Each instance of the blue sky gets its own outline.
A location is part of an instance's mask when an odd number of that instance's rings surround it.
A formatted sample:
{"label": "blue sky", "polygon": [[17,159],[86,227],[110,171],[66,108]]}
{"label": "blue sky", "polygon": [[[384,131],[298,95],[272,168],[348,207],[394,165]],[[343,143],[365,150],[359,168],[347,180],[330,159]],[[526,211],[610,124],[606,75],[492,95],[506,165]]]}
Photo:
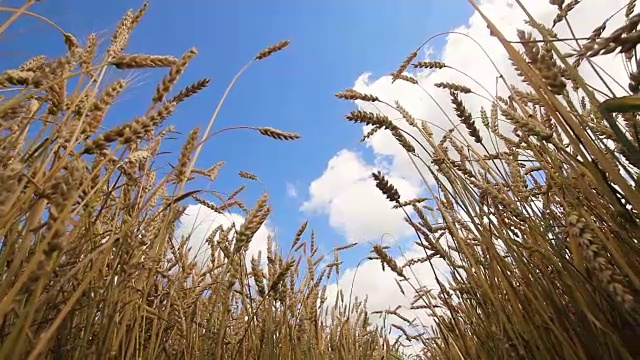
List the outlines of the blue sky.
{"label": "blue sky", "polygon": [[[361,130],[342,119],[355,105],[334,98],[333,93],[353,86],[355,79],[364,72],[371,72],[377,77],[393,71],[406,55],[428,37],[465,23],[471,14],[470,7],[465,0],[442,2],[407,0],[400,2],[376,0],[325,1],[321,2],[281,0],[265,1],[250,0],[238,2],[196,1],[152,1],[149,11],[132,36],[126,52],[179,55],[194,45],[199,51],[175,90],[203,77],[213,78],[208,90],[182,104],[169,122],[185,135],[197,124],[204,128],[223,91],[235,73],[260,50],[283,39],[289,39],[293,42],[285,51],[252,66],[235,86],[222,109],[214,129],[237,125],[268,126],[299,133],[303,138],[295,142],[277,142],[248,131],[228,132],[210,141],[201,153],[198,164],[205,168],[225,159],[226,165],[214,187],[222,191],[231,191],[241,184],[236,172],[244,170],[258,175],[265,184],[274,205],[273,222],[279,232],[279,241],[287,243],[301,222],[308,217],[320,241],[331,247],[345,242],[331,227],[324,216],[309,216],[297,210],[306,197],[309,184],[323,172],[329,159],[340,149],[358,147]],[[141,6],[142,1],[111,1],[51,0],[35,5],[32,10],[46,16],[83,40],[91,32],[99,32],[107,41],[118,21],[128,8]],[[11,27],[1,42],[0,60],[5,68],[16,65],[36,54],[61,55],[65,49],[60,35],[38,19],[24,19]],[[149,70],[136,75],[136,86],[128,90],[108,117],[107,125],[127,121],[144,111],[158,80],[165,74],[166,70]],[[250,186],[244,197],[251,203],[262,190],[257,186]],[[299,193],[299,199],[287,197],[286,182],[295,184]],[[182,141],[176,141],[167,148],[178,152]],[[2,2],[4,6],[17,6],[21,1]],[[444,42],[431,43],[437,50]]]}

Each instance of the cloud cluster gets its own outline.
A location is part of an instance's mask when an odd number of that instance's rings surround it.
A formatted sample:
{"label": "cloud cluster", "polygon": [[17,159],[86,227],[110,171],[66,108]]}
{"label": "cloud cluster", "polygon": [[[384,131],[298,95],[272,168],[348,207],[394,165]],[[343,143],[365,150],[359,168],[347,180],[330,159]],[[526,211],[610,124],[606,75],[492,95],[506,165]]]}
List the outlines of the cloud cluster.
{"label": "cloud cluster", "polygon": [[[392,82],[390,75],[372,79],[372,74],[365,73],[355,81],[354,89],[360,92],[375,95],[391,105],[397,101],[418,119],[428,121],[437,140],[453,125],[450,120],[452,113],[448,92],[432,85],[441,82],[464,84],[480,95],[466,95],[463,101],[473,114],[489,104],[488,99],[505,90],[498,76],[504,77],[509,84],[522,85],[498,40],[490,36],[486,24],[478,14],[474,13],[466,25],[454,29],[455,33],[449,34],[439,59],[452,68],[416,72],[411,75],[419,81],[420,87],[401,81]],[[387,132],[380,132],[365,142],[376,159],[370,164],[356,153],[346,149],[340,151],[330,160],[326,169],[309,187],[310,196],[301,209],[308,212],[319,211],[327,215],[330,225],[350,240],[362,241],[380,238],[385,233],[393,234],[393,239],[399,239],[410,234],[400,212],[391,210],[389,204],[370,181],[370,173],[381,166],[404,199],[420,196],[425,189],[406,153]],[[362,299],[368,295],[370,309],[393,308],[397,305],[407,305],[413,294],[410,290],[404,296],[398,289],[391,272],[383,272],[378,261],[366,261],[357,268],[347,269],[332,290],[342,289],[346,294]],[[579,4],[568,16],[572,30],[563,23],[554,29],[560,38],[587,37],[611,14],[623,9],[608,22],[608,30],[623,24],[626,0],[610,0]],[[527,29],[524,12],[511,0],[479,0],[481,8],[508,39],[517,40],[516,30]],[[596,60],[596,66],[606,71],[611,78],[604,79],[610,84],[613,78],[622,84],[612,90],[617,94],[625,93],[626,75],[620,56],[612,55]],[[558,10],[547,1],[522,0],[533,17],[543,24],[550,24]],[[359,109],[382,113],[397,121],[399,114],[388,107],[357,102]],[[435,285],[431,269],[423,264],[414,270],[422,284]],[[609,93],[588,66],[583,66],[582,74],[590,84]],[[420,249],[409,247],[408,254],[416,254]],[[566,45],[560,48],[567,53],[571,49]],[[369,130],[363,127],[363,134]]]}
{"label": "cloud cluster", "polygon": [[[444,283],[449,276],[449,269],[443,260],[436,259],[431,262],[420,262],[404,268],[403,272],[408,279],[401,281],[389,268],[383,269],[379,260],[364,261],[357,267],[349,268],[342,272],[339,280],[327,288],[327,295],[328,303],[331,304],[338,291],[342,290],[346,300],[350,296],[363,301],[366,297],[369,310],[378,311],[401,306],[403,310],[399,312],[406,316],[411,320],[415,319],[425,325],[431,324],[431,320],[422,310],[414,311],[409,311],[412,305],[425,305],[420,301],[414,303],[414,290],[431,291],[438,290],[438,284],[436,278]],[[408,259],[424,258],[426,255],[423,249],[413,245],[409,250],[398,256],[395,260],[401,266],[406,263]],[[397,318],[389,317],[386,321],[390,323],[403,324]],[[371,319],[379,324],[384,319],[378,316]]]}
{"label": "cloud cluster", "polygon": [[[226,229],[230,227],[238,230],[244,221],[244,216],[234,213],[224,214],[220,214],[202,205],[197,204],[195,205],[189,205],[180,219],[180,224],[176,230],[176,240],[190,234],[188,245],[190,258],[196,261],[199,267],[203,267],[210,260],[211,254],[210,248],[206,241],[207,238],[216,227],[221,226]],[[248,248],[247,255],[247,261],[250,261],[251,257],[256,255],[261,251],[264,259],[266,253],[268,237],[273,234],[273,230],[265,223],[259,229],[253,239]]]}
{"label": "cloud cluster", "polygon": [[[365,163],[359,154],[348,150],[342,150],[331,159],[323,175],[311,183],[309,189],[310,199],[303,204],[301,210],[308,212],[315,212],[327,215],[331,226],[345,236],[348,242],[361,242],[376,239],[397,239],[409,234],[402,211],[392,209],[392,205],[376,188],[370,174],[378,168]],[[415,198],[421,189],[403,178],[391,176],[390,180],[397,188],[403,198]]]}

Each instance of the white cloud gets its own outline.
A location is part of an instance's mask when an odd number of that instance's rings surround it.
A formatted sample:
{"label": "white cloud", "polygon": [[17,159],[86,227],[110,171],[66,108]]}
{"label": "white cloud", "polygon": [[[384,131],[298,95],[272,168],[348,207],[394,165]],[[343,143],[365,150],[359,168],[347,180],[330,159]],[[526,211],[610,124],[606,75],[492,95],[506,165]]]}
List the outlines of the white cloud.
{"label": "white cloud", "polygon": [[[442,259],[432,259],[433,269],[430,264],[425,262],[416,264],[403,269],[409,280],[400,282],[402,291],[396,283],[398,277],[388,268],[383,271],[379,260],[365,260],[360,266],[344,270],[341,274],[339,281],[328,286],[326,291],[327,301],[326,306],[332,306],[339,291],[343,292],[345,301],[349,301],[349,296],[353,299],[363,300],[367,298],[367,310],[372,311],[395,310],[402,316],[412,323],[413,327],[394,315],[371,314],[370,319],[374,325],[399,325],[411,333],[432,331],[434,320],[426,310],[410,308],[416,294],[414,287],[421,290],[422,295],[427,291],[431,291],[431,296],[437,295],[439,287],[433,274],[434,269],[439,280],[445,282],[445,277],[449,277],[448,268]],[[424,250],[413,245],[403,256],[397,256],[394,260],[401,266],[406,263],[406,259],[425,257]],[[408,344],[404,341],[406,346],[402,351],[408,356],[419,354],[422,347],[420,343],[415,341]],[[425,301],[439,304],[438,300],[425,294],[414,304],[418,306],[425,305]],[[392,337],[400,335],[399,329],[389,328]]]}
{"label": "white cloud", "polygon": [[[417,288],[423,287],[427,289],[437,290],[438,286],[430,264],[426,262],[419,263],[408,267],[402,270],[410,282],[401,282],[404,294],[394,280],[399,280],[397,275],[387,268],[383,272],[380,260],[366,260],[357,267],[347,269],[341,273],[339,281],[327,287],[327,297],[330,304],[339,288],[343,290],[346,300],[351,293],[352,298],[363,299],[368,296],[368,309],[374,311],[389,309],[393,309],[397,306],[402,306],[400,313],[410,318],[417,317],[426,324],[431,321],[424,316],[423,311],[410,311],[411,303],[416,294],[411,285]],[[412,246],[407,252],[394,258],[398,265],[402,266],[409,259],[421,258],[426,256],[425,251],[417,246]],[[442,259],[433,259],[432,263],[440,281],[444,281],[448,273],[448,268]],[[388,319],[395,323],[402,324],[395,319]]]}
{"label": "white cloud", "polygon": [[287,196],[291,197],[289,198],[294,198],[294,199],[298,197],[298,191],[295,185],[287,182],[286,185],[286,190]]}
{"label": "white cloud", "polygon": [[[411,229],[407,228],[403,219],[405,215],[401,210],[392,209],[393,204],[386,199],[384,195],[377,190],[370,174],[377,169],[365,163],[358,154],[348,150],[342,150],[330,160],[324,174],[310,185],[309,190],[311,198],[302,205],[301,210],[308,212],[316,212],[328,215],[330,225],[336,229],[351,242],[359,242],[383,238],[391,241],[407,235]],[[389,181],[396,186],[402,198],[411,199],[416,197],[420,189],[408,181],[401,178],[390,176]]]}
{"label": "white cloud", "polygon": [[[221,226],[226,229],[230,227],[237,229],[241,226],[244,221],[244,217],[236,213],[220,214],[201,205],[197,204],[195,205],[189,205],[180,219],[180,225],[176,231],[176,239],[180,239],[184,235],[191,234],[188,245],[190,258],[197,261],[198,265],[202,267],[210,260],[211,253],[209,245],[206,243],[206,239],[216,227]],[[259,229],[252,240],[248,248],[247,255],[247,261],[250,261],[252,256],[257,256],[258,252],[262,251],[263,261],[266,256],[267,242],[268,236],[274,232],[267,224],[263,224]]]}
{"label": "white cloud", "polygon": [[[375,157],[373,164],[366,163],[359,155],[347,150],[339,151],[330,161],[324,173],[310,185],[310,197],[302,209],[308,211],[315,210],[326,214],[331,225],[351,239],[379,238],[387,231],[398,237],[410,234],[402,219],[402,214],[389,210],[389,204],[367,178],[377,164],[389,164],[385,167],[393,184],[397,186],[405,199],[421,194],[420,180],[406,153],[391,135],[380,131],[365,143]],[[448,91],[436,88],[432,84],[443,82],[463,84],[482,96],[490,98],[497,93],[505,94],[504,87],[498,79],[501,74],[509,84],[522,85],[498,40],[490,36],[486,25],[478,13],[473,13],[467,24],[454,30],[466,34],[480,44],[488,56],[469,38],[456,34],[448,35],[439,60],[459,70],[445,69],[412,73],[422,86],[415,86],[399,80],[392,84],[390,76],[383,76],[376,79],[369,72],[356,79],[354,89],[364,93],[376,95],[390,104],[397,100],[417,119],[428,121],[437,141],[451,125],[452,112]],[[369,294],[370,308],[376,309],[407,303],[398,290],[391,273],[382,273],[378,262],[365,262],[360,268],[353,284],[353,291],[360,299]],[[586,37],[609,16],[626,5],[627,0],[612,0],[579,4],[568,16],[576,37]],[[524,14],[512,0],[486,0],[478,2],[485,13],[498,27],[508,39],[517,40],[516,30],[529,28],[524,24]],[[619,55],[611,55],[594,60],[596,64],[608,73],[606,80],[611,85],[614,79],[623,84],[613,89],[616,94],[626,93],[626,74]],[[546,1],[522,0],[533,17],[547,26],[557,14],[557,9]],[[477,114],[481,106],[488,108],[489,102],[478,95],[463,95],[463,101],[472,114]],[[358,103],[359,109],[383,113],[400,124],[398,112],[379,104]],[[587,82],[608,94],[609,92],[589,66],[583,64],[581,71]],[[341,288],[348,294],[356,269],[347,269],[334,289]],[[417,270],[425,283],[434,284],[430,268],[420,267]],[[624,23],[623,10],[608,23],[609,32]],[[571,32],[563,22],[554,29],[561,38],[572,38]],[[568,45],[560,45],[561,51],[570,52]]]}
{"label": "white cloud", "polygon": [[[465,105],[472,114],[477,114],[481,107],[489,108],[490,103],[486,98],[492,98],[496,93],[505,95],[506,91],[502,82],[497,79],[502,74],[508,83],[520,86],[522,83],[512,67],[504,49],[497,39],[490,36],[485,23],[478,14],[474,14],[467,25],[453,30],[472,38],[482,46],[489,58],[473,40],[460,34],[449,34],[439,60],[458,70],[449,69],[418,71],[411,74],[418,80],[422,88],[401,80],[392,83],[391,75],[372,80],[370,72],[363,74],[355,82],[354,89],[363,93],[372,94],[391,104],[397,101],[418,119],[427,121],[437,140],[454,124],[458,124],[451,106],[448,91],[433,87],[437,83],[444,82],[465,85],[484,98],[473,94],[461,95]],[[389,132],[379,132],[367,141],[367,145],[377,157],[390,159],[392,175],[419,181],[418,174],[404,151]],[[527,29],[524,23],[524,15],[511,0],[489,0],[480,2],[482,8],[508,39],[517,40],[516,29]],[[586,37],[610,14],[626,5],[626,1],[619,0],[594,4],[595,8],[579,5],[570,15],[575,33],[580,37]],[[611,55],[593,60],[610,75],[605,81],[625,79],[626,75],[619,56]],[[556,14],[555,8],[547,3],[533,0],[524,2],[534,17],[544,24],[549,24]],[[359,109],[382,113],[393,119],[399,119],[399,113],[385,105],[358,102]],[[581,72],[590,84],[608,94],[607,90],[589,66],[582,65]],[[563,22],[555,29],[560,38],[570,38],[571,34]],[[416,135],[415,130],[402,121],[395,120],[404,129]],[[503,133],[511,133],[505,122],[500,124]],[[621,12],[611,23],[621,24]],[[627,91],[618,86],[612,89],[618,94]],[[483,138],[487,140],[487,130],[479,126]],[[571,52],[568,46],[559,44],[562,51]],[[459,127],[460,132],[468,138],[464,127]],[[370,129],[364,128],[363,133]]]}

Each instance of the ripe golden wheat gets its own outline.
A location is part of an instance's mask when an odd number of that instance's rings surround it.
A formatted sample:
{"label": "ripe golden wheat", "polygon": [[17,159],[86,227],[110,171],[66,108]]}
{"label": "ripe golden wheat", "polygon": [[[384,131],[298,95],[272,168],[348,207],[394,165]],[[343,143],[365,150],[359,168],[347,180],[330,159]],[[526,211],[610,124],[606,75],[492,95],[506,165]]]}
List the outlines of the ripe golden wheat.
{"label": "ripe golden wheat", "polygon": [[[170,123],[176,107],[203,91],[211,81],[206,77],[174,92],[174,87],[198,51],[193,47],[179,56],[126,53],[128,40],[149,6],[145,3],[140,9],[128,11],[120,21],[104,54],[96,55],[98,36],[91,33],[83,45],[75,36],[52,24],[61,34],[61,45],[67,47],[67,54],[53,60],[41,55],[27,60],[17,68],[0,72],[0,85],[5,95],[0,103],[0,291],[0,359],[274,359],[278,358],[321,359],[373,359],[393,356],[393,348],[380,329],[370,324],[363,302],[350,304],[326,297],[326,287],[335,264],[323,267],[313,233],[305,235],[306,223],[298,231],[288,254],[270,238],[266,252],[247,260],[247,250],[259,228],[264,224],[272,210],[266,193],[251,207],[238,198],[245,185],[225,197],[221,193],[193,188],[192,179],[215,181],[224,161],[204,170],[194,166],[203,145],[224,130],[250,130],[273,139],[285,141],[300,139],[300,135],[268,127],[238,127],[211,132],[223,98],[208,123],[189,132],[169,171],[157,158],[162,140],[175,133]],[[212,255],[201,263],[189,256],[191,231],[179,238],[176,229],[188,198],[220,214],[241,210],[246,219],[236,227],[214,228],[204,244]],[[118,70],[164,68],[168,70],[139,116],[120,124],[108,123],[110,109],[130,83]],[[252,62],[265,60],[289,45],[287,40],[262,50],[237,74],[236,79]],[[38,15],[27,10],[35,1],[28,1],[22,9],[2,8],[16,16]],[[242,170],[239,177],[258,182],[257,176]],[[0,34],[15,20],[12,16],[0,29]]]}
{"label": "ripe golden wheat", "polygon": [[[371,174],[378,188],[396,208],[405,210],[407,223],[415,230],[416,242],[424,251],[424,257],[409,259],[401,266],[380,245],[372,248],[376,258],[399,277],[398,285],[408,282],[416,291],[411,312],[431,314],[436,325],[427,329],[397,309],[385,312],[407,324],[398,328],[406,341],[416,341],[424,347],[422,355],[427,359],[640,359],[640,266],[640,162],[640,121],[635,112],[640,111],[640,64],[635,47],[640,43],[640,14],[635,14],[635,0],[627,3],[624,25],[603,36],[607,21],[600,26],[569,56],[560,52],[553,26],[568,21],[567,16],[576,6],[589,6],[589,1],[549,1],[559,9],[550,28],[529,17],[530,31],[517,31],[518,43],[510,42],[480,9],[472,0],[468,1],[485,20],[493,37],[502,44],[524,86],[516,87],[500,76],[506,92],[489,99],[491,106],[474,114],[465,106],[465,97],[476,96],[488,99],[464,84],[435,83],[433,91],[448,90],[455,119],[439,140],[430,122],[413,116],[398,103],[387,103],[376,96],[349,89],[335,94],[338,98],[372,103],[398,113],[398,118],[360,110],[349,113],[346,120],[371,127],[363,141],[379,131],[388,131],[406,151],[430,193],[427,198],[405,199],[381,172]],[[587,84],[579,71],[595,57],[616,52],[624,55],[620,65],[627,67],[629,96],[604,103],[602,94]],[[445,262],[452,272],[447,280],[434,271],[440,288],[436,297],[411,275],[411,266],[437,259]],[[407,68],[461,71],[439,61],[415,61],[419,49],[411,53],[391,75],[393,81],[406,81],[420,87],[414,78],[406,74]],[[566,43],[576,44],[576,39],[568,39]],[[511,131],[502,131],[504,122]]]}

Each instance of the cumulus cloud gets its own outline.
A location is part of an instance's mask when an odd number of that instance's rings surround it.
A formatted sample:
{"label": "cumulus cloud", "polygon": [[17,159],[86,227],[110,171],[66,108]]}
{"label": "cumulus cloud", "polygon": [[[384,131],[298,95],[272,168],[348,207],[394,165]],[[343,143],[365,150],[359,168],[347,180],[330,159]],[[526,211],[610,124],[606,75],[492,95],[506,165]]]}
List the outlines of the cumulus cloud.
{"label": "cumulus cloud", "polygon": [[[309,189],[310,199],[302,205],[302,211],[319,213],[328,215],[330,225],[336,229],[351,242],[359,242],[377,239],[393,240],[408,235],[411,229],[406,226],[404,220],[404,213],[400,210],[392,209],[392,204],[376,188],[371,176],[376,167],[366,164],[359,154],[348,150],[342,150],[330,160],[326,169],[322,176],[311,183]],[[402,197],[408,199],[416,197],[421,189],[401,177],[390,176],[389,180],[396,186]]]}
{"label": "cumulus cloud", "polygon": [[[453,30],[459,34],[449,34],[438,59],[451,67],[439,70],[418,71],[410,74],[418,80],[420,87],[400,80],[392,84],[390,76],[375,77],[367,72],[355,80],[354,89],[360,92],[375,95],[392,105],[396,100],[415,117],[429,123],[437,140],[454,124],[448,91],[436,88],[432,84],[443,82],[462,84],[471,88],[476,94],[464,95],[464,103],[472,114],[476,114],[482,106],[488,107],[493,96],[506,93],[499,76],[504,77],[509,84],[522,85],[500,43],[490,36],[485,21],[475,12],[466,24]],[[330,161],[324,173],[309,185],[310,197],[301,208],[306,211],[318,211],[327,215],[331,225],[351,240],[378,238],[385,233],[393,233],[397,239],[410,234],[408,227],[402,220],[402,213],[390,210],[389,204],[380,194],[368,177],[376,166],[382,164],[392,183],[398,187],[405,200],[422,194],[421,181],[407,154],[387,132],[380,132],[366,141],[367,148],[373,153],[375,160],[371,163],[366,163],[360,155],[348,150],[339,151]],[[347,269],[332,290],[342,289],[348,296],[350,288],[360,299],[369,294],[369,306],[375,309],[407,305],[407,299],[399,291],[391,273],[382,273],[378,262],[366,262],[358,268]],[[587,37],[611,14],[625,7],[627,0],[610,0],[578,5],[568,16],[576,37]],[[498,27],[508,39],[517,40],[516,29],[527,29],[524,12],[511,0],[485,0],[478,2],[485,13]],[[608,72],[607,82],[612,83],[611,79],[621,81],[623,85],[612,88],[615,94],[625,94],[626,74],[619,55],[610,55],[595,60],[596,67]],[[533,17],[543,24],[550,24],[558,10],[546,1],[521,0]],[[399,113],[383,105],[356,102],[359,109],[383,113],[402,126]],[[610,94],[591,68],[582,65],[582,75],[593,86]],[[434,280],[430,268],[423,264],[415,269],[422,283],[434,285]],[[565,23],[554,28],[561,39],[574,37]],[[607,29],[613,29],[624,23],[623,10],[609,21]],[[561,51],[570,52],[569,45],[560,45]],[[363,134],[370,130],[363,127]]]}
{"label": "cumulus cloud", "polygon": [[[421,262],[406,267],[402,270],[409,280],[396,283],[399,277],[386,267],[384,271],[379,260],[366,260],[357,267],[349,268],[342,272],[339,280],[327,287],[327,298],[330,305],[340,289],[344,292],[345,300],[349,298],[363,300],[367,297],[367,304],[370,311],[394,310],[397,306],[401,307],[397,312],[411,320],[416,319],[416,325],[421,324],[429,327],[432,321],[423,310],[411,311],[413,301],[416,294],[415,288],[424,291],[437,291],[439,287],[435,275],[441,282],[445,282],[449,275],[448,267],[442,259],[434,259],[431,263]],[[402,254],[393,259],[401,266],[411,259],[425,258],[426,254],[422,248],[414,245]],[[402,321],[392,316],[386,319],[387,323],[393,323],[401,325]],[[381,324],[384,316],[372,316],[372,321]],[[420,300],[415,305],[425,305]]]}
{"label": "cumulus cloud", "polygon": [[[479,14],[474,13],[467,24],[452,30],[438,59],[429,59],[443,61],[449,68],[438,70],[420,70],[411,74],[418,80],[420,87],[404,81],[392,82],[391,76],[383,76],[373,80],[370,73],[363,74],[355,82],[354,89],[362,93],[373,94],[390,104],[397,101],[415,117],[428,123],[436,139],[458,122],[451,107],[448,91],[433,87],[437,83],[449,83],[466,85],[476,93],[463,96],[464,104],[472,114],[477,114],[481,107],[489,108],[490,100],[497,94],[506,94],[506,89],[500,75],[510,84],[518,86],[522,84],[498,39],[490,36],[486,24]],[[392,174],[419,182],[418,174],[405,151],[389,132],[380,132],[366,141],[367,145],[377,157],[387,159],[391,164]],[[512,0],[488,0],[480,2],[482,9],[498,27],[508,39],[517,41],[516,30],[529,28],[525,25],[525,15]],[[625,6],[627,1],[618,0],[579,6],[570,13],[574,34],[579,37],[588,37],[594,28],[602,24],[606,16]],[[610,84],[612,79],[618,80],[626,78],[624,67],[620,65],[621,57],[616,54],[595,59],[596,68],[605,69],[608,74],[604,79]],[[546,2],[528,0],[523,2],[537,20],[543,24],[550,24],[557,13],[556,8]],[[363,110],[384,113],[410,133],[417,134],[415,130],[399,119],[400,115],[396,110],[384,105],[358,102],[358,107]],[[591,67],[583,66],[580,71],[590,84],[607,93],[607,89]],[[572,38],[571,33],[564,22],[554,28],[560,38]],[[619,13],[608,24],[622,24],[623,14]],[[612,89],[618,96],[626,91],[623,84]],[[500,127],[503,133],[510,134],[510,127],[503,122]],[[569,45],[557,43],[563,52],[571,52]],[[479,126],[482,135],[486,139],[487,130]],[[463,127],[456,136],[466,135]],[[369,128],[363,128],[363,133],[367,132]]]}
{"label": "cumulus cloud", "polygon": [[[206,242],[207,238],[216,227],[221,226],[226,229],[230,227],[234,229],[238,229],[244,221],[244,216],[234,213],[224,214],[220,214],[202,205],[197,204],[193,205],[189,205],[180,219],[180,224],[176,231],[176,239],[180,239],[183,236],[190,235],[188,246],[190,258],[196,261],[201,268],[210,260],[211,254],[210,248]],[[262,251],[263,259],[266,253],[268,237],[273,234],[273,230],[267,224],[263,224],[257,232],[254,237],[248,248],[247,255],[247,262],[253,256],[257,256],[258,252]]]}

